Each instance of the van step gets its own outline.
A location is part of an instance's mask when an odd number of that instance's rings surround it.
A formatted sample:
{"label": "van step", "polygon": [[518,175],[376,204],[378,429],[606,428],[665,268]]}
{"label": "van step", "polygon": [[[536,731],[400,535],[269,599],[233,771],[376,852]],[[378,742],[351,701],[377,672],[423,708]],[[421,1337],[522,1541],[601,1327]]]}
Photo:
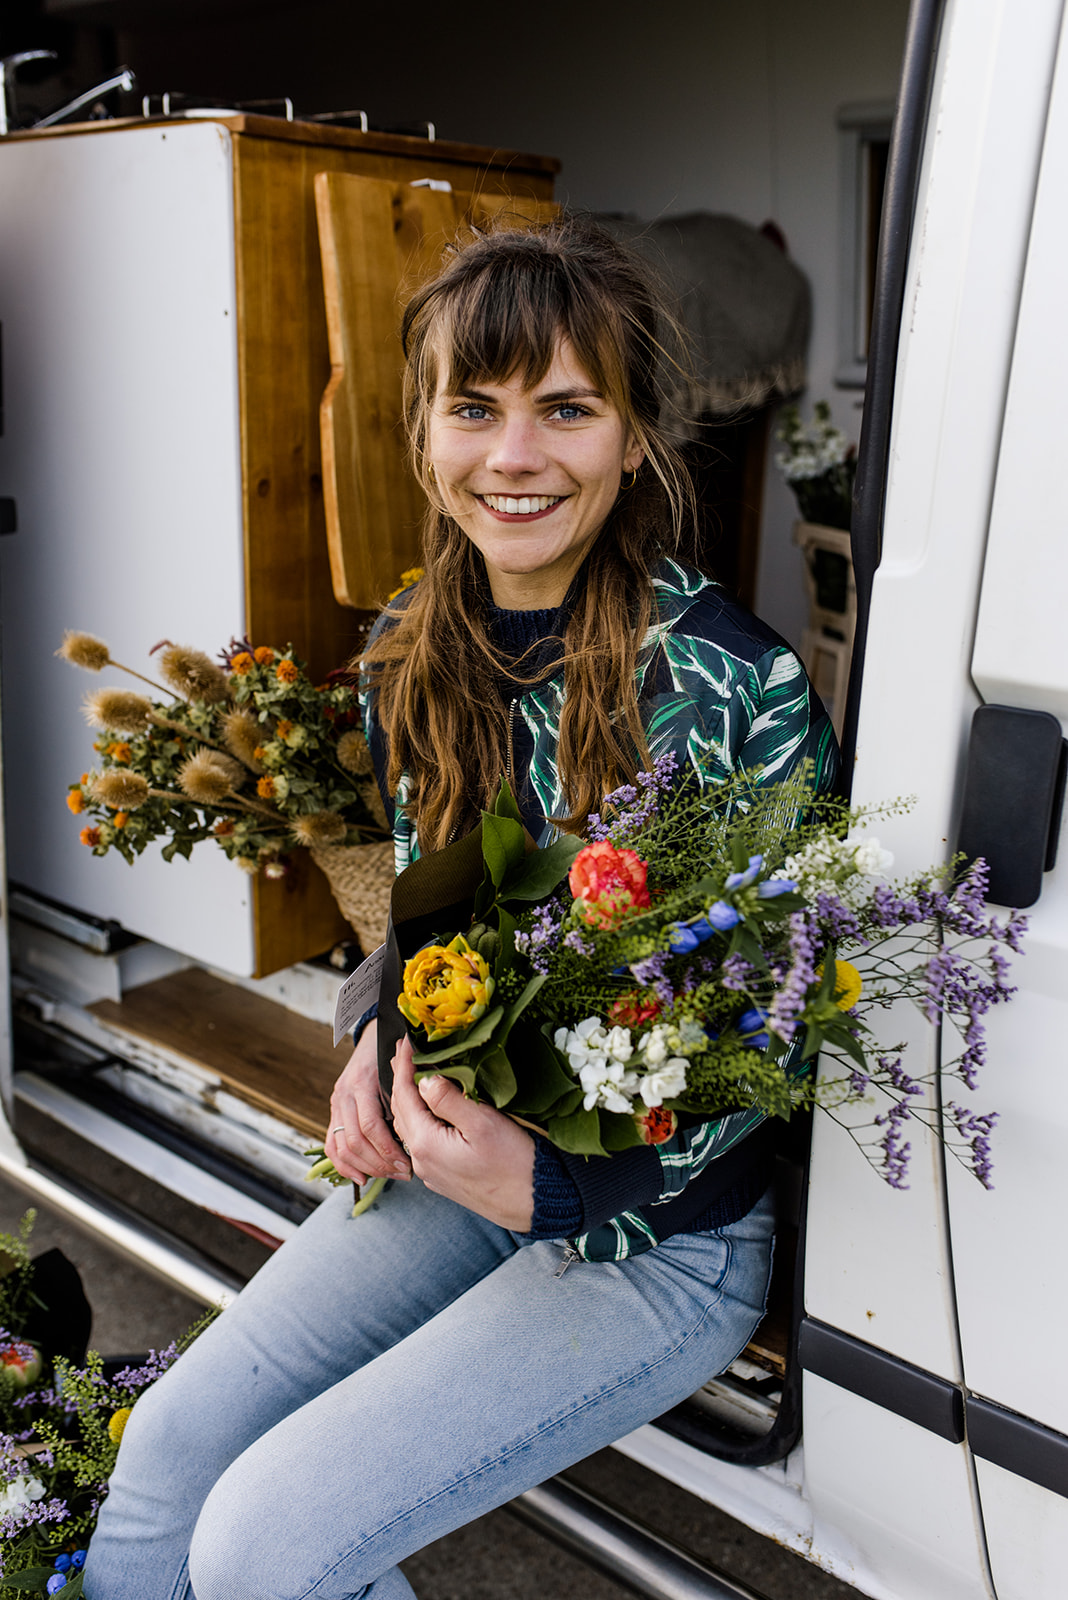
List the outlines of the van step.
{"label": "van step", "polygon": [[614,1581],[649,1600],[767,1600],[762,1595],[702,1562],[585,1490],[556,1477],[506,1504],[505,1509]]}

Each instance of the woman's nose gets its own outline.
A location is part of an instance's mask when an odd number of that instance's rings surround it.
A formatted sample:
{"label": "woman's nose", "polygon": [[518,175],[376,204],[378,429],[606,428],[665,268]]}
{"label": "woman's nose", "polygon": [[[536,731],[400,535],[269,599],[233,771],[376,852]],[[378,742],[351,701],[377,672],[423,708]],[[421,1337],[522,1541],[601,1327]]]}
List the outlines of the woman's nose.
{"label": "woman's nose", "polygon": [[546,462],[545,452],[539,441],[536,422],[525,418],[504,419],[494,431],[486,459],[486,467],[510,478],[542,470]]}

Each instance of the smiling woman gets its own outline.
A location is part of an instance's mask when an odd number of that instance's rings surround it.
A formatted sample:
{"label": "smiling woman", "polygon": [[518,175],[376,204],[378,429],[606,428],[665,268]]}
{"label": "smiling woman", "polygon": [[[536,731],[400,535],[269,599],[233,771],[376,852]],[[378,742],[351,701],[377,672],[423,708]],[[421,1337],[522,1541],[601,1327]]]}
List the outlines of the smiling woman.
{"label": "smiling woman", "polygon": [[[379,1078],[377,1022],[368,1023],[331,1096],[326,1153],[345,1177],[397,1179],[358,1220],[341,1189],[273,1257],[230,1308],[133,1410],[85,1572],[91,1600],[412,1599],[399,1561],[681,1402],[740,1353],[761,1318],[770,1269],[772,1140],[760,1129],[715,1157],[715,1124],[694,1115],[662,1142],[589,1159],[575,1157],[439,1076],[416,1081],[410,1042],[403,1038]],[[598,228],[568,219],[528,231],[502,229],[459,246],[441,274],[418,294],[405,315],[407,417],[415,470],[428,496],[422,579],[388,604],[361,659],[365,724],[401,867],[469,827],[508,773],[529,835],[545,845],[561,830],[582,834],[604,795],[659,762],[699,789],[744,770],[778,780],[806,761],[817,783],[834,779],[834,739],[795,656],[772,632],[670,554],[693,506],[676,451],[660,425],[660,372],[672,325],[638,262]],[[489,999],[482,959],[462,938],[422,951],[421,1005],[477,1016]]]}

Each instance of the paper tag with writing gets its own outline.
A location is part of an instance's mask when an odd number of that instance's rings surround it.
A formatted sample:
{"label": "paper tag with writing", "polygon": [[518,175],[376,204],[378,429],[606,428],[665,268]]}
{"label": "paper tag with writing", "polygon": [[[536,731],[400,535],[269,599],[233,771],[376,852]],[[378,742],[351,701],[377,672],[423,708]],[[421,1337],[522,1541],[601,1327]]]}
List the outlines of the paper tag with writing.
{"label": "paper tag with writing", "polygon": [[383,944],[370,954],[354,972],[340,986],[336,1001],[333,1026],[333,1042],[336,1047],[343,1036],[351,1030],[362,1015],[378,997],[381,976],[387,946]]}

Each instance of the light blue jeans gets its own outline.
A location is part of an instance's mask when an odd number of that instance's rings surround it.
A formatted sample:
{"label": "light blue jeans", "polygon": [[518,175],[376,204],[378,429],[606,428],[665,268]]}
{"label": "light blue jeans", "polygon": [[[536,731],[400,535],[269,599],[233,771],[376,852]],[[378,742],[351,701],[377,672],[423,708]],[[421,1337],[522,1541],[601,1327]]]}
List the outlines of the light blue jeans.
{"label": "light blue jeans", "polygon": [[262,1269],[228,1310],[135,1406],[84,1571],[87,1600],[413,1600],[398,1561],[663,1413],[728,1365],[748,1341],[764,1309],[774,1219],[769,1195],[741,1220],[718,1232],[676,1236],[652,1251],[618,1264],[574,1262],[564,1272],[565,1246],[546,1242],[519,1247],[513,1235],[413,1182],[392,1184],[372,1211],[352,1220],[350,1189],[337,1190]]}

